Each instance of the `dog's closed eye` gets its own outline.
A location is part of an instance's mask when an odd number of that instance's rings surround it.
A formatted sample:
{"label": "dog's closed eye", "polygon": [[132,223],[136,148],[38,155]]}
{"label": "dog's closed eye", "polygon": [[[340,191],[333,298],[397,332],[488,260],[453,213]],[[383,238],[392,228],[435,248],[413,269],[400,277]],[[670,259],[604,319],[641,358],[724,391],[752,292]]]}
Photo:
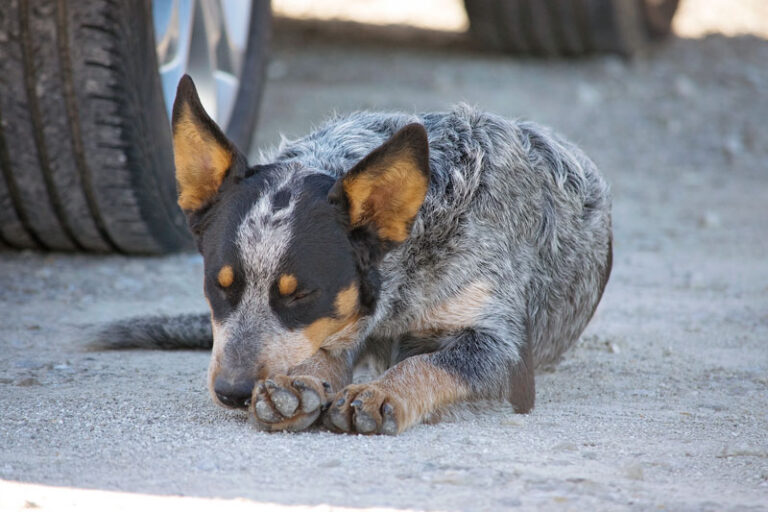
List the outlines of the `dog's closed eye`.
{"label": "dog's closed eye", "polygon": [[290,306],[304,302],[313,297],[318,291],[317,289],[299,288],[299,283],[295,276],[291,274],[283,274],[278,281],[278,290],[284,303],[285,304]]}
{"label": "dog's closed eye", "polygon": [[285,301],[286,305],[291,306],[300,304],[306,302],[312,298],[316,295],[318,290],[296,290],[291,294],[285,297]]}

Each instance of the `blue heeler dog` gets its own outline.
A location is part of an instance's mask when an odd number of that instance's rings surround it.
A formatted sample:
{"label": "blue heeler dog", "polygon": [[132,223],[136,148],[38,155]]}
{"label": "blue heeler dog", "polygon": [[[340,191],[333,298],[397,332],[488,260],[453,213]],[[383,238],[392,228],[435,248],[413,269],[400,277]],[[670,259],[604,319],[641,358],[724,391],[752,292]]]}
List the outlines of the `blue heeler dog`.
{"label": "blue heeler dog", "polygon": [[[255,423],[265,430],[303,430],[318,422],[339,432],[396,434],[421,421],[434,419],[453,405],[487,399],[507,400],[523,413],[534,406],[534,367],[554,361],[577,340],[596,308],[610,274],[613,259],[609,189],[591,161],[580,150],[544,128],[528,122],[510,121],[462,105],[449,113],[409,114],[359,113],[333,120],[305,138],[285,142],[261,164],[251,166],[206,114],[190,77],[184,77],[179,84],[172,121],[179,200],[204,259],[204,289],[212,314],[115,322],[101,332],[102,343],[112,347],[212,347],[208,384],[215,402],[226,407],[248,409]],[[387,369],[372,382],[351,384],[356,363],[373,359]]]}

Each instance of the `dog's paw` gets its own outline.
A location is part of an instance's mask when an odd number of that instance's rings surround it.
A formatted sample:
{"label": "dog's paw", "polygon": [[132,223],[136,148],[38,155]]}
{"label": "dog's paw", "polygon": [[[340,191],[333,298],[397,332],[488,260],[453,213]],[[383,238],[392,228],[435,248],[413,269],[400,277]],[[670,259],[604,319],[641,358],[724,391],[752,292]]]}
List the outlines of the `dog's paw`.
{"label": "dog's paw", "polygon": [[402,404],[398,398],[372,384],[350,385],[340,391],[331,401],[329,408],[324,416],[324,424],[332,430],[348,433],[396,435],[405,428],[402,419]]}
{"label": "dog's paw", "polygon": [[251,417],[259,429],[270,431],[298,431],[306,429],[316,421],[325,405],[330,388],[327,384],[313,376],[293,376],[280,375],[258,382],[254,389],[250,406]]}

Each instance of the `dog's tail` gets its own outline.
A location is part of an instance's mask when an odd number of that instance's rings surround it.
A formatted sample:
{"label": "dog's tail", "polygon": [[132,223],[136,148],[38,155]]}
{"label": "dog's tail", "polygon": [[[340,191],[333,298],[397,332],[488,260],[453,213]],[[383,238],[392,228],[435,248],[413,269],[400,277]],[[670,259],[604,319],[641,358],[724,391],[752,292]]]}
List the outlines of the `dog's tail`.
{"label": "dog's tail", "polygon": [[209,314],[185,314],[176,316],[149,316],[128,318],[112,322],[105,325],[88,327],[87,342],[87,347],[91,350],[152,349],[168,350],[185,349],[212,349],[213,339],[210,318]]}

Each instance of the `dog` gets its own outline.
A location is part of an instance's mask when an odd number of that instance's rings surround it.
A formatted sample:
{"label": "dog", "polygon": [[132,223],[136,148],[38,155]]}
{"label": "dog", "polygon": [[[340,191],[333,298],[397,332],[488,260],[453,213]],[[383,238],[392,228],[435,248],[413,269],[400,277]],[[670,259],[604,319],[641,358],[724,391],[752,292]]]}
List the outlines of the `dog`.
{"label": "dog", "polygon": [[[334,119],[304,138],[286,141],[252,167],[206,113],[188,75],[179,84],[171,121],[179,200],[204,262],[204,290],[211,314],[117,322],[100,332],[100,343],[111,347],[212,348],[208,379],[212,400],[227,408],[247,409],[254,423],[266,431],[300,431],[318,423],[338,432],[393,435],[438,416],[455,405],[488,400],[509,401],[517,412],[526,413],[535,405],[534,368],[554,362],[579,338],[599,303],[612,267],[611,203],[608,186],[590,159],[572,144],[534,123],[508,120],[461,105],[450,112],[418,115],[362,112]],[[387,370],[370,382],[352,384],[354,365],[365,360],[374,361]]]}

